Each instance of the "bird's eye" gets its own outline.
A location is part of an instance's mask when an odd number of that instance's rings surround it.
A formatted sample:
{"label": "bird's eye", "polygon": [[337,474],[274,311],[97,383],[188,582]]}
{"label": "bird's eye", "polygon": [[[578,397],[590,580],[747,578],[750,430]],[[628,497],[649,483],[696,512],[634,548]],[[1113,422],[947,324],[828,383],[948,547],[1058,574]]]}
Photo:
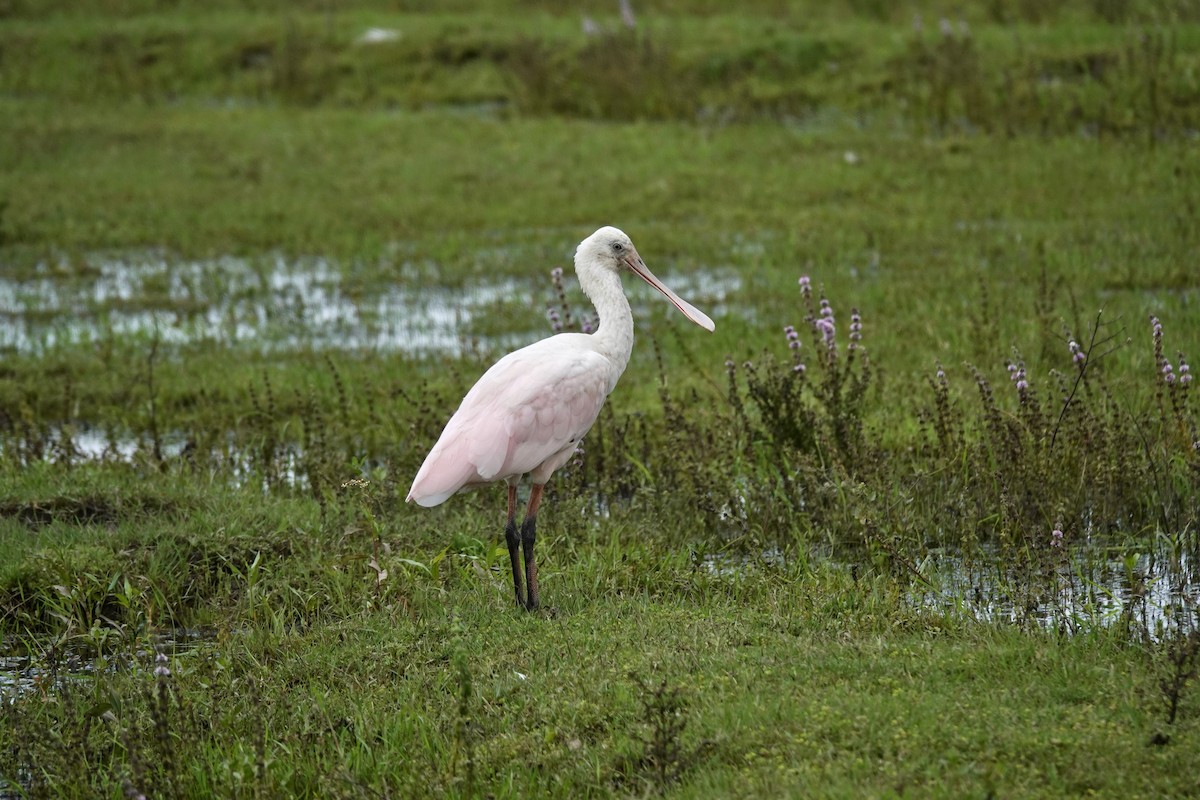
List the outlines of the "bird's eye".
{"label": "bird's eye", "polygon": [[624,249],[623,245],[619,242],[614,242],[612,246],[614,251],[619,252]]}

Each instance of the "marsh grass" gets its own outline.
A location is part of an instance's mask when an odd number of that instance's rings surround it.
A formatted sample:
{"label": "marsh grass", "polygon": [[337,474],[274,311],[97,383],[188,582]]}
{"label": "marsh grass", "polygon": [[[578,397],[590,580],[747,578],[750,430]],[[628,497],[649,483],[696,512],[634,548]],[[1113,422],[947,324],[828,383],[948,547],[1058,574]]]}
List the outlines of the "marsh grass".
{"label": "marsh grass", "polygon": [[[1042,36],[1028,27],[1044,24],[1029,11],[1041,4],[1003,1],[981,16],[938,20],[939,8],[917,13],[917,24],[866,13],[865,20],[808,8],[806,17],[832,17],[816,35],[797,19],[777,23],[778,11],[750,12],[738,25],[721,15],[648,14],[632,26],[607,18],[589,33],[570,15],[543,14],[533,35],[518,12],[475,9],[476,24],[457,14],[410,14],[368,8],[251,10],[213,16],[194,13],[136,15],[115,25],[101,12],[94,17],[13,12],[17,22],[0,40],[11,56],[0,87],[14,95],[169,104],[179,102],[416,109],[438,106],[501,109],[507,113],[621,120],[804,119],[832,109],[888,116],[897,112],[913,126],[945,133],[966,128],[1009,133],[1073,133],[1082,129],[1101,136],[1177,137],[1197,128],[1195,58],[1190,42],[1181,48],[1175,26],[1181,18],[1194,18],[1194,9],[1139,2],[1136,16],[1114,2],[1081,9],[1087,36]],[[401,34],[386,42],[365,44],[358,37],[382,23]],[[1140,24],[1110,24],[1134,15]],[[251,163],[248,177],[261,176],[261,167]]]}
{"label": "marsh grass", "polygon": [[[262,631],[220,635],[215,643],[168,656],[166,676],[151,650],[134,669],[118,670],[4,707],[6,726],[5,775],[22,765],[37,764],[37,778],[22,783],[33,796],[84,796],[131,787],[181,794],[361,796],[366,791],[431,797],[481,790],[567,794],[651,789],[671,795],[733,792],[879,790],[903,783],[950,791],[993,779],[1021,794],[1044,789],[1048,769],[1054,787],[1109,786],[1135,790],[1189,785],[1194,721],[1185,714],[1175,723],[1167,767],[1144,742],[1163,720],[1154,666],[1139,650],[1100,633],[1073,639],[1001,629],[972,629],[906,612],[884,582],[858,582],[824,571],[807,574],[798,592],[794,574],[762,580],[713,581],[684,600],[687,574],[629,547],[625,552],[661,581],[649,594],[604,592],[542,620],[504,617],[502,587],[475,579],[454,587],[457,602],[427,606],[417,619],[384,613],[277,635]],[[577,580],[622,570],[619,559],[560,568]],[[966,763],[981,748],[1012,767],[973,768]],[[995,703],[995,693],[1031,693],[1030,704]],[[1058,756],[1052,742],[1065,736],[1077,743],[1070,756]],[[660,677],[638,689],[626,671]],[[1104,770],[1112,757],[1141,769]],[[831,751],[849,763],[830,766]],[[597,638],[614,646],[603,653]]]}

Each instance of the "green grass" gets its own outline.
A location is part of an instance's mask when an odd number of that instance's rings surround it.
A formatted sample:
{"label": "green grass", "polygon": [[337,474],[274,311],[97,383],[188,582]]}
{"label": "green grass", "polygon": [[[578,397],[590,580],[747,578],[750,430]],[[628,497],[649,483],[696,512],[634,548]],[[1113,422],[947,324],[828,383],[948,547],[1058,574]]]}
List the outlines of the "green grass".
{"label": "green grass", "polygon": [[[1186,698],[1181,724],[1165,729],[1156,681],[1161,668],[1146,650],[1103,630],[1076,637],[965,622],[914,606],[889,578],[853,579],[843,570],[763,567],[718,576],[658,544],[653,533],[620,518],[588,534],[548,538],[542,577],[553,610],[532,616],[512,610],[502,550],[471,543],[484,515],[449,510],[448,527],[460,532],[457,548],[440,554],[433,576],[393,554],[433,554],[437,526],[382,535],[394,553],[379,560],[390,575],[380,584],[368,564],[370,537],[339,525],[322,535],[313,504],[272,502],[255,513],[236,511],[237,495],[218,490],[142,516],[113,532],[126,559],[140,529],[161,553],[189,539],[226,572],[217,607],[200,604],[186,622],[215,629],[215,641],[170,653],[166,705],[156,705],[151,653],[102,680],[90,680],[8,710],[21,751],[43,770],[47,789],[66,776],[81,753],[89,785],[111,789],[124,775],[168,793],[354,796],[373,791],[419,796],[626,794],[667,789],[671,796],[874,795],[911,794],[953,796],[984,790],[1031,797],[1098,792],[1148,796],[1190,792],[1196,765],[1194,699]],[[647,695],[636,681],[680,691],[673,709],[685,723],[674,751],[648,749]],[[51,561],[72,538],[51,528],[41,557]],[[659,786],[659,774],[678,775],[678,782]],[[1148,744],[1167,729],[1169,745]],[[93,715],[89,733],[73,727]]]}
{"label": "green grass", "polygon": [[[1196,791],[1195,604],[1175,594],[1164,630],[1138,621],[1159,581],[1196,586],[1200,412],[1181,365],[1200,359],[1196,139],[1200,31],[1192,5],[1112,0],[972,3],[938,33],[940,7],[843,4],[639,4],[637,33],[621,30],[613,3],[586,9],[608,32],[585,38],[579,14],[548,3],[273,4],[0,2],[0,325],[10,346],[0,362],[0,636],[22,687],[0,710],[0,780],[27,796],[672,796],[1182,796]],[[655,273],[676,283],[707,275],[726,288],[682,293],[717,319],[710,336],[633,286],[639,338],[631,364],[577,461],[556,475],[538,525],[543,613],[513,609],[498,488],[465,494],[432,511],[403,504],[409,481],[461,395],[501,351],[549,333],[550,274],[601,223],[626,229]],[[374,342],[377,298],[399,290],[425,304],[482,286],[512,288],[446,327],[462,354],[340,343],[347,321],[313,313],[313,283]],[[837,315],[836,359],[809,322],[823,292]],[[372,25],[400,30],[399,40],[369,47],[354,40]],[[796,327],[807,372],[799,379],[783,326]],[[1085,344],[1090,360],[1080,381],[1067,339]],[[1023,362],[1029,387],[1022,396],[1005,367]],[[99,458],[80,452],[87,436],[113,445]],[[1107,613],[1098,601],[1122,592],[1127,611]],[[862,314],[862,343],[849,340],[852,307]],[[1063,600],[1065,580],[1096,602]],[[1157,352],[1149,316],[1164,326]],[[151,313],[158,326],[125,327]]]}

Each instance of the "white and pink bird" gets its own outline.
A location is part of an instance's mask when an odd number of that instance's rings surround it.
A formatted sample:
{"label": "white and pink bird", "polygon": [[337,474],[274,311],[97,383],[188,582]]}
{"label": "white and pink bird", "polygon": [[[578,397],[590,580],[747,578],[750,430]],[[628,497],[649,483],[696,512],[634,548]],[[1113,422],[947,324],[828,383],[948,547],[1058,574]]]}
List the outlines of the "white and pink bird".
{"label": "white and pink bird", "polygon": [[[462,488],[503,480],[508,484],[507,521],[505,531],[517,604],[532,611],[540,605],[535,557],[536,517],[546,483],[554,471],[567,462],[591,427],[630,360],[634,338],[632,312],[621,283],[621,272],[631,271],[667,297],[687,318],[711,332],[715,325],[709,317],[674,293],[650,272],[627,235],[614,227],[602,227],[579,244],[573,261],[582,291],[591,299],[599,316],[599,326],[593,334],[561,333],[508,354],[487,370],[465,397],[417,473],[406,500],[428,507],[439,505]],[[525,475],[532,485],[525,517],[519,530],[516,524],[517,487]],[[524,557],[524,577],[521,568],[521,550]]]}

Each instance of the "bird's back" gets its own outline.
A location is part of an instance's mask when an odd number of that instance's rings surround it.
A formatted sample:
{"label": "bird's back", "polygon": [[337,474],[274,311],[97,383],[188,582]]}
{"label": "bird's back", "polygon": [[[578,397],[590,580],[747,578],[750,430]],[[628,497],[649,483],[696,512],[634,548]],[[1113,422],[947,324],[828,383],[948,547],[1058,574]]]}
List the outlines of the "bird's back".
{"label": "bird's back", "polygon": [[424,506],[439,505],[464,486],[518,477],[542,467],[553,471],[570,453],[591,427],[621,371],[593,346],[593,336],[581,334],[559,334],[507,355],[490,368],[464,398],[415,477],[408,499]]}

